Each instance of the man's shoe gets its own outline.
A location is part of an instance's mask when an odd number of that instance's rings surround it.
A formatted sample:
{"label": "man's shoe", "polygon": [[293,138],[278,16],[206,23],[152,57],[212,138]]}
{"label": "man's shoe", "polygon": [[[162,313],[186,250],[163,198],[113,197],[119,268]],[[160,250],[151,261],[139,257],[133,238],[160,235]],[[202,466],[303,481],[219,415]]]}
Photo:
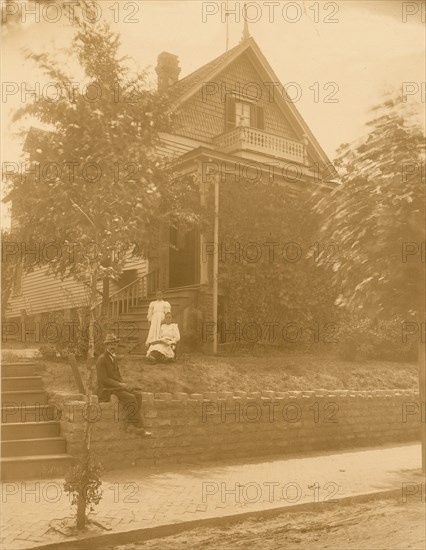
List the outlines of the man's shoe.
{"label": "man's shoe", "polygon": [[149,437],[153,434],[152,433],[147,431],[142,427],[138,427],[131,424],[127,425],[126,430],[128,433],[132,433],[143,437]]}
{"label": "man's shoe", "polygon": [[147,361],[150,363],[154,364],[156,363],[156,359],[150,355],[148,356],[147,357]]}

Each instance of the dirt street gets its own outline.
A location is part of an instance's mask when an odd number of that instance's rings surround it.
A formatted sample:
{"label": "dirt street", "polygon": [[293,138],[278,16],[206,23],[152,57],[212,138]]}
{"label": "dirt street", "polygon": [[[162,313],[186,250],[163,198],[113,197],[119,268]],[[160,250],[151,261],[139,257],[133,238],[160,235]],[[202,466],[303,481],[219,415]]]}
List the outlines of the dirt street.
{"label": "dirt street", "polygon": [[319,512],[286,513],[271,519],[254,518],[235,524],[227,524],[224,519],[223,527],[207,528],[198,528],[178,535],[150,541],[117,546],[107,550],[160,550],[175,549],[230,550],[247,548],[263,550],[335,550],[426,550],[426,505],[418,499],[404,504],[399,501],[389,499],[349,505],[333,505]]}

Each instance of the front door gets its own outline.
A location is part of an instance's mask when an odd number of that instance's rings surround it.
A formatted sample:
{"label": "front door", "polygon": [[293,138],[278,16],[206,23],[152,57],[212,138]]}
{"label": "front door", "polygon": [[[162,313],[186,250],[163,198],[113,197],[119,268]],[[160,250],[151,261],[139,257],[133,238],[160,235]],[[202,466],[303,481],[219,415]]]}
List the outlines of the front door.
{"label": "front door", "polygon": [[181,228],[170,227],[169,238],[170,245],[169,252],[169,288],[173,288],[191,285],[198,284],[199,280],[199,238],[198,231],[194,229],[187,231]]}

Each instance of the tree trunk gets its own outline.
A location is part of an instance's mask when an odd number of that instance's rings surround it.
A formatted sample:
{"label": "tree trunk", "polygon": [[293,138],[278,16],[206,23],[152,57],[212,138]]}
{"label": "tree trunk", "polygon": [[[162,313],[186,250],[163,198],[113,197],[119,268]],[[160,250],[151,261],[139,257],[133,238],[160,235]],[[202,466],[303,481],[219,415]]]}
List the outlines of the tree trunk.
{"label": "tree trunk", "polygon": [[96,314],[96,310],[95,306],[97,302],[97,285],[98,265],[96,264],[92,267],[91,276],[91,289],[90,310],[89,333],[88,360],[95,358],[95,334]]}
{"label": "tree trunk", "polygon": [[[85,433],[83,445],[83,449],[81,462],[82,466],[82,484],[78,498],[77,505],[77,529],[82,529],[86,526],[87,490],[87,482],[89,479],[89,471],[91,464],[91,430],[92,424],[90,421],[90,413],[87,413],[87,418],[85,418]],[[88,409],[92,401],[92,390],[95,367],[95,363],[93,358],[88,358],[88,366],[89,372],[86,390],[86,402]]]}
{"label": "tree trunk", "polygon": [[426,348],[426,343],[421,341],[422,339],[422,334],[420,334],[420,341],[418,347],[419,378],[420,409],[420,417],[422,452],[422,471],[426,476],[426,426],[423,422],[423,408],[426,407],[426,353],[425,346]]}
{"label": "tree trunk", "polygon": [[77,508],[77,524],[76,522],[77,529],[82,529],[85,527],[86,523],[86,500],[84,491],[79,495],[78,499]]}
{"label": "tree trunk", "polygon": [[[87,362],[88,370],[88,376],[86,390],[86,402],[88,408],[92,400],[92,389],[95,366],[95,334],[96,312],[95,305],[97,301],[97,286],[98,264],[93,264],[91,274],[91,289],[90,310],[89,333],[89,345]],[[90,413],[88,413],[85,422],[85,434],[84,438],[81,462],[82,468],[82,482],[89,479],[89,471],[91,459],[90,449],[91,445],[91,430]],[[77,529],[82,529],[86,526],[87,490],[86,483],[82,483],[78,497],[77,506]]]}
{"label": "tree trunk", "polygon": [[425,330],[426,316],[425,305],[426,293],[424,273],[422,273],[419,296],[419,303],[422,304],[417,316],[419,327],[418,361],[419,369],[419,386],[420,408],[421,443],[422,463],[422,471],[426,476],[426,425],[423,421],[423,407],[426,407],[426,346],[424,328]]}

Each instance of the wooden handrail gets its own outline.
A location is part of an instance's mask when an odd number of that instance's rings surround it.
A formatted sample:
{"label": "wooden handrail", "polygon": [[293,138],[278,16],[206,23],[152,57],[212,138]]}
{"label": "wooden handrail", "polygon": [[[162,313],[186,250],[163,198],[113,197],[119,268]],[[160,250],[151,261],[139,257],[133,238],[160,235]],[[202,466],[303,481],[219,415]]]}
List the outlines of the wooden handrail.
{"label": "wooden handrail", "polygon": [[[147,298],[151,290],[150,283],[153,278],[154,280],[154,287],[158,286],[155,281],[155,278],[158,277],[158,269],[147,273],[131,282],[126,285],[109,296],[107,316],[110,319],[118,319],[119,313],[127,313],[130,307],[138,304],[140,300]],[[92,310],[98,308],[102,305],[102,299],[91,308]]]}

